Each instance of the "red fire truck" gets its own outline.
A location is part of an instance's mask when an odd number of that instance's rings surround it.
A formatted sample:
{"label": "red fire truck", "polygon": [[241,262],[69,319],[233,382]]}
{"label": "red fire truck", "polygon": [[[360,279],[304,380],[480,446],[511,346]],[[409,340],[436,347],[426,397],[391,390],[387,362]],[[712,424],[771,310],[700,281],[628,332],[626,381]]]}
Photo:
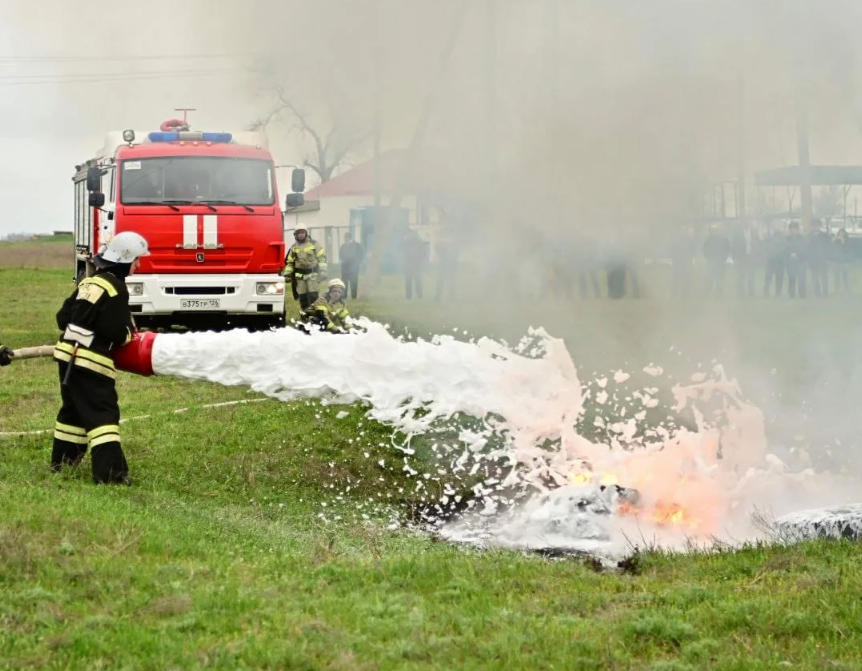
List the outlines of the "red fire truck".
{"label": "red fire truck", "polygon": [[[186,121],[169,120],[154,132],[125,131],[108,133],[105,144],[93,158],[77,166],[74,181],[75,206],[76,280],[92,272],[91,259],[115,234],[125,231],[137,231],[149,241],[150,256],[143,258],[139,272],[127,279],[131,309],[139,326],[170,326],[207,327],[280,325],[284,320],[284,280],[279,274],[284,265],[283,216],[278,199],[274,164],[262,133],[193,132]],[[289,209],[303,204],[304,171],[295,168],[286,204]]]}

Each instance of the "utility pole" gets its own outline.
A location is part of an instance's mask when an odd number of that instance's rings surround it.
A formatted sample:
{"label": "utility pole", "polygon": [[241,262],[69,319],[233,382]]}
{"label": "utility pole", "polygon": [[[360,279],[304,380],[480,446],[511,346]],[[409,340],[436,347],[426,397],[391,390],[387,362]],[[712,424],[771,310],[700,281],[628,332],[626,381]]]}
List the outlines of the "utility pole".
{"label": "utility pole", "polygon": [[794,50],[794,73],[796,120],[796,132],[802,217],[802,228],[805,233],[810,232],[812,217],[812,202],[811,169],[809,146],[809,102],[806,88],[810,80],[809,73],[809,45],[806,32],[807,6],[806,0],[797,0],[797,19],[796,42]]}
{"label": "utility pole", "polygon": [[485,166],[485,225],[488,232],[496,223],[497,210],[496,206],[497,158],[497,15],[496,0],[484,0],[484,75],[483,80],[484,102],[485,132],[484,140]]}
{"label": "utility pole", "polygon": [[746,131],[745,78],[744,71],[740,69],[738,81],[738,116],[737,139],[737,176],[738,182],[736,198],[737,203],[736,212],[739,223],[745,224],[746,214],[746,174],[747,164]]}
{"label": "utility pole", "polygon": [[560,92],[560,0],[546,0],[548,7],[547,17],[548,23],[548,48],[547,61],[551,104],[554,114],[559,110]]}
{"label": "utility pole", "polygon": [[805,232],[810,231],[813,212],[812,200],[811,169],[809,149],[809,120],[808,101],[803,99],[805,95],[802,91],[797,91],[797,106],[796,123],[797,145],[800,181],[800,188],[802,215],[802,227]]}
{"label": "utility pole", "polygon": [[381,107],[382,85],[382,52],[380,23],[381,23],[381,0],[375,1],[374,50],[374,78],[373,145],[374,183],[374,206],[375,218],[380,215],[382,185],[381,168],[381,155],[382,111]]}

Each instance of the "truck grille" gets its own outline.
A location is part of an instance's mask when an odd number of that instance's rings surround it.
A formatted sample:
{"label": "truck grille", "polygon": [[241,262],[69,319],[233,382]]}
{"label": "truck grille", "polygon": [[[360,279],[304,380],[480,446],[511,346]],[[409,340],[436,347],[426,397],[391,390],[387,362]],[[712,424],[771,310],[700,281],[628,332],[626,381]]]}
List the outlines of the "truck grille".
{"label": "truck grille", "polygon": [[215,295],[236,294],[236,287],[205,287],[166,287],[164,291],[168,294],[181,295]]}

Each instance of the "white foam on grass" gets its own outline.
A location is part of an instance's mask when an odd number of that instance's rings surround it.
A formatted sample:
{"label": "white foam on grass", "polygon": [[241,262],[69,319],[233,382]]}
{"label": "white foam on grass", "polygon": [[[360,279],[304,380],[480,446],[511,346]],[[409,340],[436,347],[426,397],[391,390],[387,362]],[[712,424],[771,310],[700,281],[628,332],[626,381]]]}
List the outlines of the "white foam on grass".
{"label": "white foam on grass", "polygon": [[[767,448],[763,413],[743,399],[739,386],[718,366],[692,376],[692,384],[673,386],[672,413],[686,413],[694,420],[688,428],[671,421],[646,426],[646,410],[659,407],[656,387],[632,391],[610,389],[607,376],[595,381],[598,415],[590,424],[606,428],[607,440],[596,444],[579,435],[574,427],[584,411],[584,391],[564,342],[536,328],[515,350],[485,337],[469,343],[447,336],[412,341],[396,338],[381,324],[360,319],[364,332],[342,336],[285,329],[252,333],[242,330],[214,333],[159,334],[152,349],[155,374],[206,380],[225,385],[242,385],[283,401],[318,398],[328,403],[367,403],[369,416],[408,435],[408,441],[401,447],[405,471],[416,476],[416,492],[425,493],[430,474],[411,469],[409,437],[433,432],[460,414],[479,419],[478,425],[458,428],[457,438],[434,448],[439,458],[435,479],[442,485],[441,505],[451,504],[455,491],[447,475],[482,472],[483,464],[506,465],[505,472],[477,484],[478,503],[454,521],[439,525],[439,532],[452,540],[514,547],[571,549],[613,556],[638,543],[683,548],[718,537],[730,543],[753,538],[759,533],[749,520],[754,507],[780,515],[803,506],[835,505],[851,502],[857,485],[811,471],[793,472]],[[613,489],[601,485],[616,482],[641,492],[641,508],[621,516]],[[630,374],[617,370],[612,379],[618,386],[630,381]],[[650,366],[651,386],[662,371]],[[610,395],[618,404],[612,408],[606,404]]]}

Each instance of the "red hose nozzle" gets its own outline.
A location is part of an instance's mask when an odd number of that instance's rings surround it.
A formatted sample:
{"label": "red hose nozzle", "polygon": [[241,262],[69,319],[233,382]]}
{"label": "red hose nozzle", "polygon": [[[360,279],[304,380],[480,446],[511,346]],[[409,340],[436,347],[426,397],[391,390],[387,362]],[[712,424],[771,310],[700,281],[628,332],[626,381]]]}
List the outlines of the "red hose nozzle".
{"label": "red hose nozzle", "polygon": [[112,351],[116,369],[144,376],[150,376],[154,374],[152,360],[152,352],[156,334],[152,332],[134,332],[129,343]]}

